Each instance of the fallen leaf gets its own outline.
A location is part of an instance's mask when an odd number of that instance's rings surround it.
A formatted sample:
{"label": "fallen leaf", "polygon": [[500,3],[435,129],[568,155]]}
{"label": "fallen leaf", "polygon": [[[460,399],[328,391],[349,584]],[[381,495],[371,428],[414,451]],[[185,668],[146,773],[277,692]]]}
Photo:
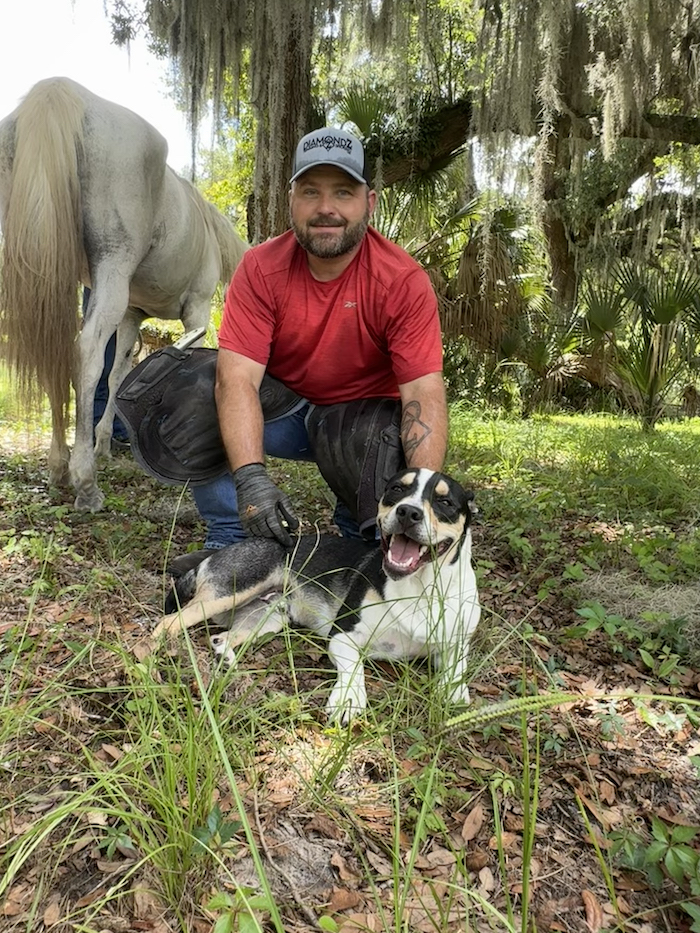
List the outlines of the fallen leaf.
{"label": "fallen leaf", "polygon": [[509,811],[505,814],[504,823],[507,830],[511,832],[520,833],[524,832],[525,822],[523,816]]}
{"label": "fallen leaf", "polygon": [[450,866],[454,864],[456,860],[456,856],[453,853],[446,849],[441,847],[434,847],[431,852],[427,855],[428,862],[431,868]]}
{"label": "fallen leaf", "polygon": [[144,661],[149,655],[153,653],[153,644],[150,638],[147,637],[135,642],[131,647],[131,651],[137,661]]}
{"label": "fallen leaf", "polygon": [[140,919],[149,920],[158,918],[163,912],[163,905],[160,899],[151,890],[137,885],[133,891],[134,907],[135,916]]}
{"label": "fallen leaf", "polygon": [[71,850],[71,856],[76,855],[80,851],[95,842],[95,837],[91,834],[78,837]]}
{"label": "fallen leaf", "polygon": [[100,898],[104,896],[106,888],[101,887],[90,892],[76,901],[74,906],[77,908],[85,907],[90,905]]}
{"label": "fallen leaf", "polygon": [[32,895],[32,891],[29,885],[21,883],[11,888],[2,906],[1,912],[5,916],[16,916],[22,913],[28,905]]}
{"label": "fallen leaf", "polygon": [[314,831],[330,839],[341,840],[345,837],[345,832],[337,821],[331,819],[321,813],[316,813],[306,825],[306,831]]}
{"label": "fallen leaf", "polygon": [[125,861],[119,861],[103,860],[97,859],[96,864],[97,868],[105,874],[112,874],[122,872],[130,867],[130,863]]}
{"label": "fallen leaf", "polygon": [[604,808],[600,807],[580,791],[582,790],[577,790],[576,795],[579,800],[601,825],[606,833],[622,822],[623,818],[621,812],[617,811],[613,808]]}
{"label": "fallen leaf", "polygon": [[352,931],[356,930],[369,931],[372,933],[378,929],[378,920],[375,914],[361,913],[355,913],[349,915],[343,922],[339,929],[339,933],[344,933],[344,931]]}
{"label": "fallen leaf", "polygon": [[364,819],[372,821],[382,821],[387,820],[393,817],[393,810],[389,807],[372,804],[370,805],[356,805],[354,809],[357,816]]}
{"label": "fallen leaf", "polygon": [[358,875],[352,871],[347,862],[340,854],[336,852],[331,857],[331,864],[338,872],[340,879],[351,887],[357,887],[360,879]]}
{"label": "fallen leaf", "polygon": [[86,815],[86,819],[89,825],[98,826],[106,826],[108,823],[108,815],[103,811],[89,811]]}
{"label": "fallen leaf", "polygon": [[608,805],[614,804],[615,800],[615,787],[609,782],[605,780],[601,780],[599,783],[599,795],[601,800]]}
{"label": "fallen leaf", "polygon": [[51,901],[45,910],[43,916],[43,921],[45,926],[48,927],[55,925],[59,920],[61,916],[61,910],[59,901],[56,899]]}
{"label": "fallen leaf", "polygon": [[592,933],[599,933],[603,924],[603,913],[602,908],[596,897],[590,890],[584,889],[581,894],[585,909],[587,926]]}
{"label": "fallen leaf", "polygon": [[478,804],[468,813],[461,830],[461,835],[465,842],[469,842],[477,836],[483,825],[484,819],[484,810],[482,804]]}
{"label": "fallen leaf", "polygon": [[520,836],[515,833],[503,831],[498,838],[493,835],[489,841],[489,849],[497,851],[501,847],[506,851],[518,849],[522,841]]}
{"label": "fallen leaf", "polygon": [[344,910],[350,909],[357,906],[361,902],[361,897],[356,891],[352,891],[346,888],[341,888],[337,887],[333,889],[328,907],[328,910],[333,913]]}
{"label": "fallen leaf", "polygon": [[489,863],[489,857],[488,853],[481,849],[477,849],[473,852],[469,853],[466,857],[465,861],[467,869],[471,871],[478,872]]}
{"label": "fallen leaf", "polygon": [[490,771],[494,770],[495,766],[493,762],[480,758],[474,757],[469,760],[469,767],[477,770]]}
{"label": "fallen leaf", "polygon": [[479,892],[482,896],[487,895],[495,890],[496,885],[494,876],[490,868],[484,867],[478,872],[479,888]]}
{"label": "fallen leaf", "polygon": [[367,851],[366,856],[368,861],[379,875],[384,878],[391,878],[393,873],[392,865],[385,859],[371,851]]}
{"label": "fallen leaf", "polygon": [[656,815],[662,820],[666,822],[681,826],[696,826],[697,824],[682,814],[677,813],[673,813],[666,807],[661,806],[655,811]]}

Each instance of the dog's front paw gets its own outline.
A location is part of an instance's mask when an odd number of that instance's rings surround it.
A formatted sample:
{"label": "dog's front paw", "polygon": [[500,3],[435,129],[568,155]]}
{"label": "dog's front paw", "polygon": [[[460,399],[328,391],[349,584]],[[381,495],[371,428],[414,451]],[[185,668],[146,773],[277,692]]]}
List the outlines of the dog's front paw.
{"label": "dog's front paw", "polygon": [[448,687],[448,693],[447,697],[449,705],[464,706],[471,704],[470,690],[465,682],[462,682]]}
{"label": "dog's front paw", "polygon": [[234,667],[237,663],[237,657],[234,648],[240,642],[232,637],[232,631],[227,631],[210,636],[210,643],[216,655],[220,656],[229,666]]}
{"label": "dog's front paw", "polygon": [[366,688],[363,682],[353,682],[346,685],[336,684],[332,690],[326,705],[326,712],[330,723],[347,726],[355,719],[364,715],[367,704]]}

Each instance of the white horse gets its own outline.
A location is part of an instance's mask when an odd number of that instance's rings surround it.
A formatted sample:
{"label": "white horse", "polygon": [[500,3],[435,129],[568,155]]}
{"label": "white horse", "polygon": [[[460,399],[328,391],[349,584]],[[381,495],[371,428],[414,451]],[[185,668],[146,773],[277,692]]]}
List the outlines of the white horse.
{"label": "white horse", "polygon": [[[212,296],[219,281],[227,283],[246,246],[227,219],[166,165],[167,142],[150,124],[131,111],[99,97],[67,78],[50,78],[35,85],[14,112],[0,122],[0,220],[4,234],[1,305],[4,352],[16,375],[21,400],[30,408],[45,391],[51,405],[52,431],[49,466],[54,483],[70,478],[76,493],[76,509],[99,511],[104,498],[96,483],[95,456],[109,451],[116,388],[128,371],[141,322],[149,316],[182,320],[186,331],[208,324]],[[109,379],[109,402],[92,441],[94,392],[102,370],[106,343],[117,329],[116,360]],[[66,435],[71,380],[76,392],[75,444],[69,459]],[[77,310],[79,281],[92,288],[81,330]]]}

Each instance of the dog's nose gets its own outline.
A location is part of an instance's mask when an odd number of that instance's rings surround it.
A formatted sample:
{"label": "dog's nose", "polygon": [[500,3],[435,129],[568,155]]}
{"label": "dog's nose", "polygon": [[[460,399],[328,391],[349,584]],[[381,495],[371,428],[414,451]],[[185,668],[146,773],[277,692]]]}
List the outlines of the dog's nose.
{"label": "dog's nose", "polygon": [[420,522],[423,517],[423,511],[419,507],[408,504],[402,504],[397,507],[396,513],[398,518],[405,524],[415,524]]}

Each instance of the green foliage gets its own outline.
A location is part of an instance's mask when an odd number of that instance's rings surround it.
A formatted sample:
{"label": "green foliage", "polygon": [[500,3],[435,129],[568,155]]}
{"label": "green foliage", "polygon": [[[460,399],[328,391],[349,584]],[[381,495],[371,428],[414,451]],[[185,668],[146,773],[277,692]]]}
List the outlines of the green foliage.
{"label": "green foliage", "polygon": [[616,287],[614,282],[607,278],[600,282],[588,280],[584,283],[580,297],[581,303],[585,311],[584,327],[594,340],[602,340],[610,333],[619,331],[625,324],[625,312],[629,303],[629,298],[622,289]]}
{"label": "green foliage", "polygon": [[642,620],[633,622],[618,615],[608,613],[600,603],[595,602],[575,610],[585,621],[579,625],[568,627],[566,634],[571,638],[587,637],[598,631],[609,637],[612,650],[630,660],[638,656],[645,667],[659,680],[674,683],[678,681],[678,674],[682,673],[681,658],[688,653],[688,645],[683,633],[683,620],[659,619],[647,612]]}
{"label": "green foliage", "polygon": [[651,817],[651,841],[641,833],[633,830],[613,831],[609,837],[612,844],[612,854],[624,867],[644,873],[653,886],[660,888],[668,878],[680,889],[681,908],[691,917],[693,922],[690,929],[696,933],[700,930],[700,910],[696,899],[700,896],[700,848],[696,845],[700,827],[683,825],[670,826],[656,816]]}
{"label": "green foliage", "polygon": [[129,834],[127,825],[122,822],[115,825],[107,826],[104,836],[98,844],[100,848],[104,850],[108,859],[114,859],[117,855],[122,855],[128,858],[133,858],[137,857],[138,853],[134,843]]}
{"label": "green foliage", "polygon": [[694,353],[698,333],[694,326],[693,312],[700,300],[700,278],[684,266],[658,270],[628,262],[615,265],[607,279],[601,283],[588,282],[581,294],[587,332],[595,342],[610,345],[609,366],[622,382],[645,430],[653,429],[663,414],[664,404],[683,376],[687,375],[690,359]]}
{"label": "green foliage", "polygon": [[195,839],[193,850],[194,854],[218,853],[232,845],[234,838],[243,829],[243,824],[238,820],[226,820],[217,803],[208,816],[205,825],[194,827],[192,833]]}
{"label": "green foliage", "polygon": [[379,134],[396,114],[395,99],[386,86],[372,85],[366,80],[358,84],[351,84],[343,94],[337,105],[338,115],[343,123],[352,123],[363,139],[367,139],[374,134]]}
{"label": "green foliage", "polygon": [[199,176],[198,187],[204,197],[214,205],[233,222],[242,238],[248,241],[248,232],[246,223],[249,198],[253,190],[254,158],[254,125],[250,108],[242,105],[238,119],[228,124],[226,129],[219,134],[219,143],[213,150],[201,149],[199,156]]}
{"label": "green foliage", "polygon": [[432,766],[420,772],[418,776],[412,779],[411,801],[405,811],[406,822],[414,825],[417,838],[420,844],[424,844],[430,836],[446,834],[447,828],[440,814],[440,807],[444,802],[447,794],[446,777]]}
{"label": "green foliage", "polygon": [[257,894],[254,889],[243,886],[238,886],[233,895],[226,892],[222,892],[215,895],[207,902],[206,909],[219,914],[211,933],[264,933],[263,917],[270,912],[269,898],[265,895]]}

